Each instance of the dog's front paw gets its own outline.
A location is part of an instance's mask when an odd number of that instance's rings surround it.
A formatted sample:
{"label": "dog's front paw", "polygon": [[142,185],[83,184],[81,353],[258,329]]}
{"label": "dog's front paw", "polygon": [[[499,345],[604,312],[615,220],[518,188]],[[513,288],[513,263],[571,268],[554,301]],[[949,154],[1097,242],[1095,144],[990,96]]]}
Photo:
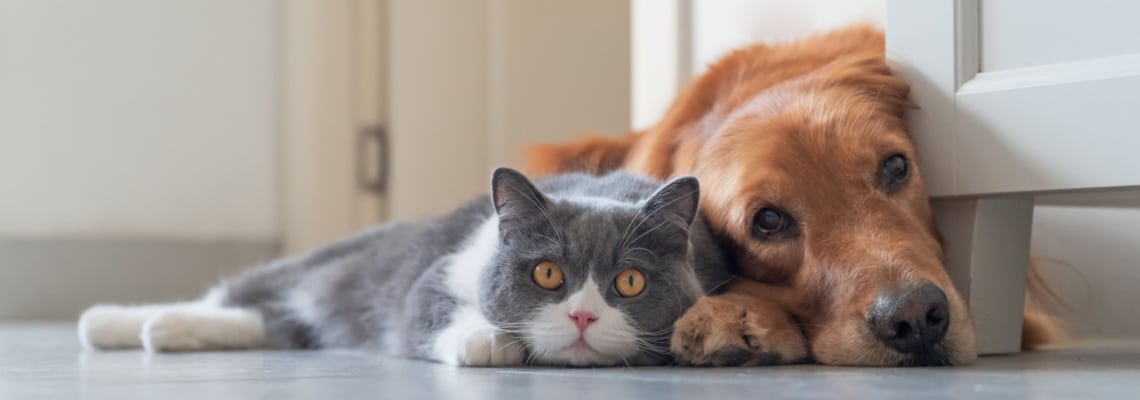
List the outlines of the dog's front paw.
{"label": "dog's front paw", "polygon": [[807,356],[806,342],[801,331],[788,314],[778,307],[759,302],[744,302],[728,297],[705,297],[700,300],[676,322],[670,348],[682,364],[709,366],[750,366],[794,363],[805,360]]}
{"label": "dog's front paw", "polygon": [[473,367],[503,367],[522,366],[526,357],[525,349],[520,340],[504,333],[485,333],[476,333],[468,336],[458,356],[457,365]]}

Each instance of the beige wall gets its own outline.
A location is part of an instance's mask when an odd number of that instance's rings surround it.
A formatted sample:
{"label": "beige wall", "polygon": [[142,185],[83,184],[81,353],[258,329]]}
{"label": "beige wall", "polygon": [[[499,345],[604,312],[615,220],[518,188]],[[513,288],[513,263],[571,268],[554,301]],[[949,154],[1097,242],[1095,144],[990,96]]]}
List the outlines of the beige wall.
{"label": "beige wall", "polygon": [[630,92],[631,18],[629,1],[596,0],[576,1],[550,0],[493,0],[490,7],[489,78],[489,167],[501,165],[518,165],[525,145],[536,142],[569,140],[587,132],[618,134],[627,132],[630,125]]}
{"label": "beige wall", "polygon": [[130,302],[189,299],[227,273],[277,255],[281,212],[278,119],[278,3],[273,0],[99,0],[0,0],[0,319],[71,319],[91,303],[113,301]]}
{"label": "beige wall", "polygon": [[57,0],[0,0],[0,236],[152,236],[186,238],[233,238],[269,240],[277,237],[279,209],[275,104],[277,100],[275,1],[188,0],[155,2],[147,0],[103,0],[96,2]]}

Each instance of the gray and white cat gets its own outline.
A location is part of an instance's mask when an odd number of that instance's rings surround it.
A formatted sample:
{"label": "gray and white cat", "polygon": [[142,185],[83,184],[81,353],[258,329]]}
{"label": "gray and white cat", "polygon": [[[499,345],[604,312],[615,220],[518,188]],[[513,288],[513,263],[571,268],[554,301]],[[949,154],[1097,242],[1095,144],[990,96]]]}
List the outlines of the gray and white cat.
{"label": "gray and white cat", "polygon": [[80,316],[79,335],[85,347],[101,349],[138,348],[159,352],[275,348],[363,348],[464,366],[565,365],[582,366],[662,364],[669,361],[668,340],[674,321],[701,296],[731,278],[728,261],[696,214],[699,192],[696,178],[682,177],[664,184],[622,173],[596,177],[572,173],[539,181],[537,187],[519,172],[502,167],[493,173],[490,196],[482,197],[445,216],[422,221],[390,223],[334,243],[310,254],[282,259],[248,271],[211,289],[205,297],[193,302],[134,306],[96,305]]}

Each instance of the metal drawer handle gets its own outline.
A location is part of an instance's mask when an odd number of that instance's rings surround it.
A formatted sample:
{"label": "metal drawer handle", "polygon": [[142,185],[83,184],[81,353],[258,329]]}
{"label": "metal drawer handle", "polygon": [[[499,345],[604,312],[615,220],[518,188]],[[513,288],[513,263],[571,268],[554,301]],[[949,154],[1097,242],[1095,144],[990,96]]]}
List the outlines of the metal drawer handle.
{"label": "metal drawer handle", "polygon": [[356,147],[356,178],[358,187],[362,190],[378,193],[384,193],[387,184],[388,172],[387,164],[388,160],[387,154],[388,148],[387,130],[382,126],[364,127],[358,131]]}

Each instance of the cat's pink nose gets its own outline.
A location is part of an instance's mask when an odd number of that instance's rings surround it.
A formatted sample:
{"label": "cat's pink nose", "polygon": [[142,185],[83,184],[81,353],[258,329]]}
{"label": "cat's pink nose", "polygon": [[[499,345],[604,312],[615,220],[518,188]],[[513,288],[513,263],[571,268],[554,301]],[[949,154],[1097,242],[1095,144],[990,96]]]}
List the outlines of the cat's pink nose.
{"label": "cat's pink nose", "polygon": [[584,332],[588,327],[591,323],[595,322],[599,318],[594,314],[587,311],[575,311],[569,314],[570,318],[576,321],[576,324],[580,332]]}

